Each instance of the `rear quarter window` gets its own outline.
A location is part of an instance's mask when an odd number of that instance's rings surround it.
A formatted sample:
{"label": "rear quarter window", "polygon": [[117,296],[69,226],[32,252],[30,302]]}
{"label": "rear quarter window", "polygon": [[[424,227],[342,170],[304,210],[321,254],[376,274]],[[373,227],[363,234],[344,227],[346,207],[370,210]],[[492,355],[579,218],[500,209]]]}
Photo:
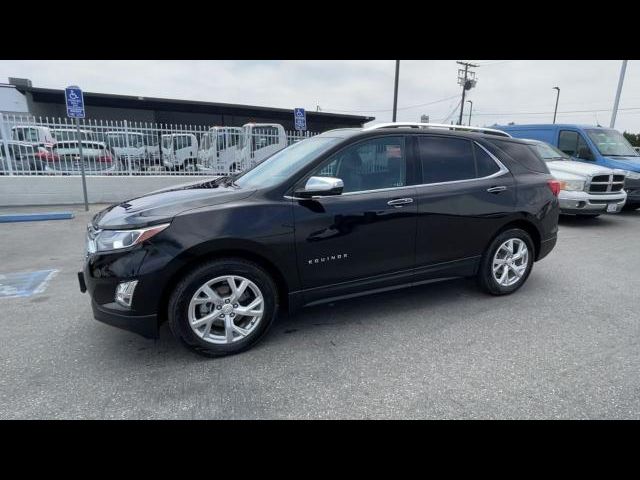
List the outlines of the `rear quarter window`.
{"label": "rear quarter window", "polygon": [[545,162],[539,154],[535,151],[534,147],[525,144],[508,141],[491,139],[491,141],[496,147],[522,166],[531,171],[542,173],[550,173]]}

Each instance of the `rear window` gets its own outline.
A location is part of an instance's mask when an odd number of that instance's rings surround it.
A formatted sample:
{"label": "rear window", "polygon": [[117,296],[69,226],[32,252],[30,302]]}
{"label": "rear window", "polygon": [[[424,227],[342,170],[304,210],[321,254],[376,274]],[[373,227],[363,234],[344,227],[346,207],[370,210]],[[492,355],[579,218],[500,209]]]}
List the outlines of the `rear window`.
{"label": "rear window", "polygon": [[549,173],[549,171],[544,160],[539,155],[532,146],[514,142],[492,139],[491,142],[515,161],[529,170],[541,173]]}

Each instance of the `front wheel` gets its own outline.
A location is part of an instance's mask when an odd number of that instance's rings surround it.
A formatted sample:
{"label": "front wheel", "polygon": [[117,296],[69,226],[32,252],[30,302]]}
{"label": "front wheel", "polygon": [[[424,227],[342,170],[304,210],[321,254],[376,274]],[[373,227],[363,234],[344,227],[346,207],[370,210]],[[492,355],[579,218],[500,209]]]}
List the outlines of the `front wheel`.
{"label": "front wheel", "polygon": [[193,270],[182,279],[175,288],[169,300],[168,309],[169,326],[173,333],[191,349],[206,356],[222,356],[241,352],[249,348],[262,338],[272,324],[278,309],[277,287],[268,273],[255,263],[236,258],[213,260]]}
{"label": "front wheel", "polygon": [[512,293],[522,286],[530,274],[533,264],[535,251],[530,235],[522,229],[514,228],[500,233],[492,242],[483,256],[477,276],[480,287],[488,293],[495,295],[503,295]]}

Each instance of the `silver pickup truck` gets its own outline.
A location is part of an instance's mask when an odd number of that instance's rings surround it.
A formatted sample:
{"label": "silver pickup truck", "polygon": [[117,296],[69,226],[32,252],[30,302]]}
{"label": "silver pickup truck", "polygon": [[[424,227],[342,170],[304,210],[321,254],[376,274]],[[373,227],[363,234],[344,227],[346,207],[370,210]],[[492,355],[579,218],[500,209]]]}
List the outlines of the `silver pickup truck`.
{"label": "silver pickup truck", "polygon": [[626,201],[627,195],[623,188],[626,176],[624,171],[611,169],[604,167],[571,160],[569,156],[560,150],[544,142],[536,140],[529,140],[545,161],[552,175],[562,182],[559,198],[561,213],[565,214],[595,217],[602,213],[615,213],[620,212]]}

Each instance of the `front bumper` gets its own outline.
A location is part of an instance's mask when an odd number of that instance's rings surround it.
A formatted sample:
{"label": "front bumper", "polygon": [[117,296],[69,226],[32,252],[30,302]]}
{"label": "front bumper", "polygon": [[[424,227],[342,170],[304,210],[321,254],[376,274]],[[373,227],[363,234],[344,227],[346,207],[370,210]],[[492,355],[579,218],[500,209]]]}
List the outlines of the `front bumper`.
{"label": "front bumper", "polygon": [[99,305],[92,299],[92,306],[93,314],[95,319],[109,325],[136,333],[146,338],[156,339],[159,337],[158,320],[156,314],[144,315],[132,315],[117,304],[113,303],[104,305]]}
{"label": "front bumper", "polygon": [[[95,319],[104,323],[139,334],[147,338],[158,338],[159,334],[158,316],[156,311],[159,295],[159,278],[156,271],[146,275],[138,275],[139,270],[146,253],[143,249],[138,248],[126,252],[92,256],[87,257],[84,266],[83,271],[78,273],[79,286],[81,291],[87,291],[91,297],[93,315]],[[115,302],[115,294],[117,286],[120,282],[135,279],[139,280],[135,291],[131,308],[126,308]]]}
{"label": "front bumper", "polygon": [[607,194],[592,194],[582,191],[571,191],[561,190],[559,197],[559,203],[562,214],[591,214],[606,213],[608,205],[615,205],[616,213],[620,211],[627,201],[627,194],[625,191]]}

